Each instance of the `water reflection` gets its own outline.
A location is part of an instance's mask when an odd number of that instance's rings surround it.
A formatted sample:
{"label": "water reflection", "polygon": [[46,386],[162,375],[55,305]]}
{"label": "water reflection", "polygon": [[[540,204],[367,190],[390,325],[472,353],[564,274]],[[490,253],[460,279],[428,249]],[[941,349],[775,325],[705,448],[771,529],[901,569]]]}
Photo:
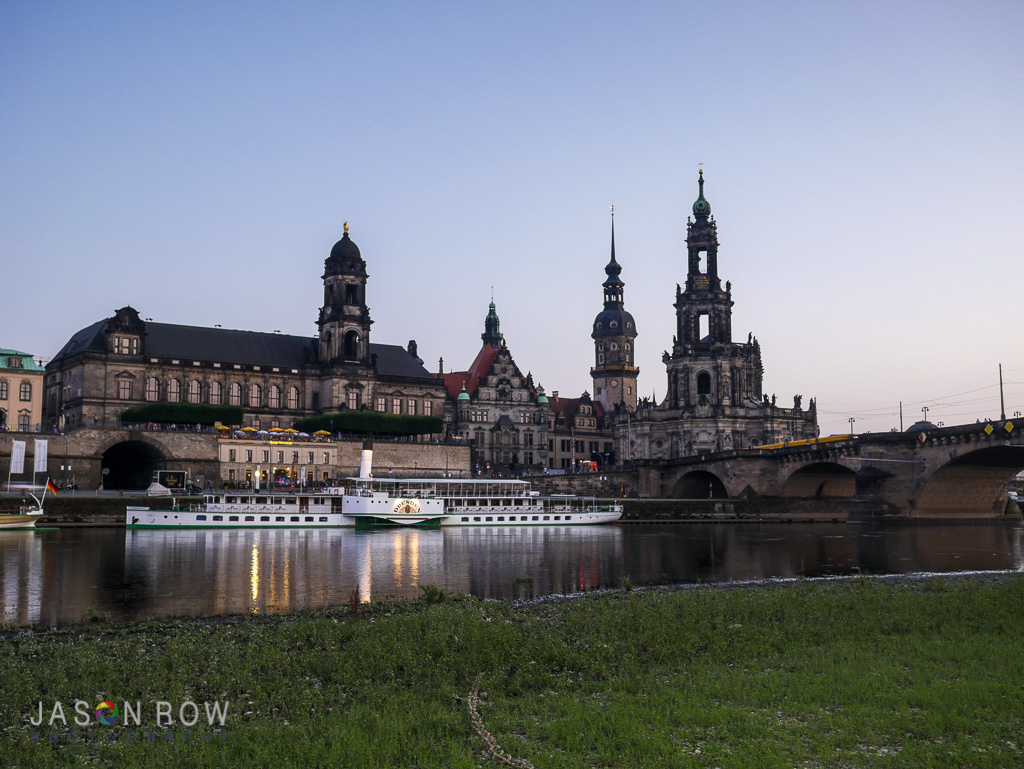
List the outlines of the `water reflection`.
{"label": "water reflection", "polygon": [[217,613],[277,613],[346,603],[357,588],[362,600],[417,597],[426,583],[485,597],[521,599],[621,586],[627,578],[636,585],[865,573],[1022,569],[1022,528],[1010,525],[937,525],[875,529],[838,524],[746,525],[719,524],[677,525],[648,526],[412,529],[369,531],[315,529],[125,531],[116,529],[74,529],[0,532],[0,592],[5,622],[55,624],[79,620],[91,610],[119,619]]}

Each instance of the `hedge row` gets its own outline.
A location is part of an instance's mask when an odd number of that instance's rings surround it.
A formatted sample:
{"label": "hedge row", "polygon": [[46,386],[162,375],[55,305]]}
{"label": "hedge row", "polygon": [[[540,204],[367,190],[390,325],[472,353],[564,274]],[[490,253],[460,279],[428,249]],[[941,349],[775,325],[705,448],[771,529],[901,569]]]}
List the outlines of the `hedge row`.
{"label": "hedge row", "polygon": [[443,421],[441,417],[391,414],[369,411],[357,411],[353,410],[311,417],[298,420],[292,425],[298,430],[312,433],[318,430],[324,430],[334,433],[340,432],[375,435],[408,436],[439,433],[443,432]]}
{"label": "hedge row", "polygon": [[243,408],[236,406],[165,402],[161,401],[128,408],[120,416],[121,423],[160,423],[188,425],[193,424],[212,425],[218,422],[227,425],[242,425],[244,413]]}

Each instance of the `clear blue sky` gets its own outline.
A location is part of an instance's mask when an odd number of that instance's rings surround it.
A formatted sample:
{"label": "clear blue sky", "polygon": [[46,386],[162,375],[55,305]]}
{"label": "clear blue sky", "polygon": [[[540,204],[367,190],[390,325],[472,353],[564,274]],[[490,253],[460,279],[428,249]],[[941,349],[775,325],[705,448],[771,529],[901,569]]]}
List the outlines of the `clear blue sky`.
{"label": "clear blue sky", "polygon": [[907,426],[930,405],[929,419],[949,424],[998,416],[997,364],[1003,362],[1008,414],[1024,409],[1022,265],[1024,194],[1024,2],[875,2],[153,3],[13,1],[0,4],[0,247],[3,251],[0,345],[50,358],[73,332],[129,304],[156,321],[312,335],[322,297],[321,268],[346,219],[368,265],[373,342],[404,344],[414,337],[429,368],[466,369],[478,349],[492,286],[506,340],[518,364],[548,389],[574,396],[591,387],[592,320],[600,310],[612,202],[627,307],[637,319],[641,393],[665,395],[663,351],[672,345],[675,284],[685,279],[685,228],[701,161],[720,236],[720,275],[733,283],[735,339],[754,333],[762,342],[766,390],[788,406],[794,394],[817,398],[823,432],[891,428],[901,399]]}

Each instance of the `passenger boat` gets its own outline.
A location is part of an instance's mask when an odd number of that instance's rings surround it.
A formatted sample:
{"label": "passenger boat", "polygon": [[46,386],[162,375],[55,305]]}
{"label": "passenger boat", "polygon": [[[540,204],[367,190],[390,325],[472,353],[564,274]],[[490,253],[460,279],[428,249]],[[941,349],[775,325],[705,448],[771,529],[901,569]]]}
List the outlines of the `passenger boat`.
{"label": "passenger boat", "polygon": [[516,480],[408,479],[375,479],[368,473],[373,454],[364,449],[359,477],[343,479],[338,485],[311,492],[272,490],[219,491],[205,494],[202,503],[184,504],[175,500],[157,507],[128,506],[125,525],[131,528],[215,528],[248,527],[287,528],[302,527],[401,526],[554,526],[611,523],[621,518],[622,506],[614,503],[598,504],[594,498],[569,495],[542,496],[530,490],[529,482]]}

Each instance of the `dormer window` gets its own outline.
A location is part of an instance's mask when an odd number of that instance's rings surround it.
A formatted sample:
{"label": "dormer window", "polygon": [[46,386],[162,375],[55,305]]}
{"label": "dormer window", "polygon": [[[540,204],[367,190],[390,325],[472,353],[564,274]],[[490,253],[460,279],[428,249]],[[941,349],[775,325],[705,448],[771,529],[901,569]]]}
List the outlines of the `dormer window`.
{"label": "dormer window", "polygon": [[23,359],[19,356],[10,356],[8,364],[10,368],[23,368]]}
{"label": "dormer window", "polygon": [[139,354],[139,340],[135,337],[115,336],[113,342],[113,350],[114,354],[133,355]]}

